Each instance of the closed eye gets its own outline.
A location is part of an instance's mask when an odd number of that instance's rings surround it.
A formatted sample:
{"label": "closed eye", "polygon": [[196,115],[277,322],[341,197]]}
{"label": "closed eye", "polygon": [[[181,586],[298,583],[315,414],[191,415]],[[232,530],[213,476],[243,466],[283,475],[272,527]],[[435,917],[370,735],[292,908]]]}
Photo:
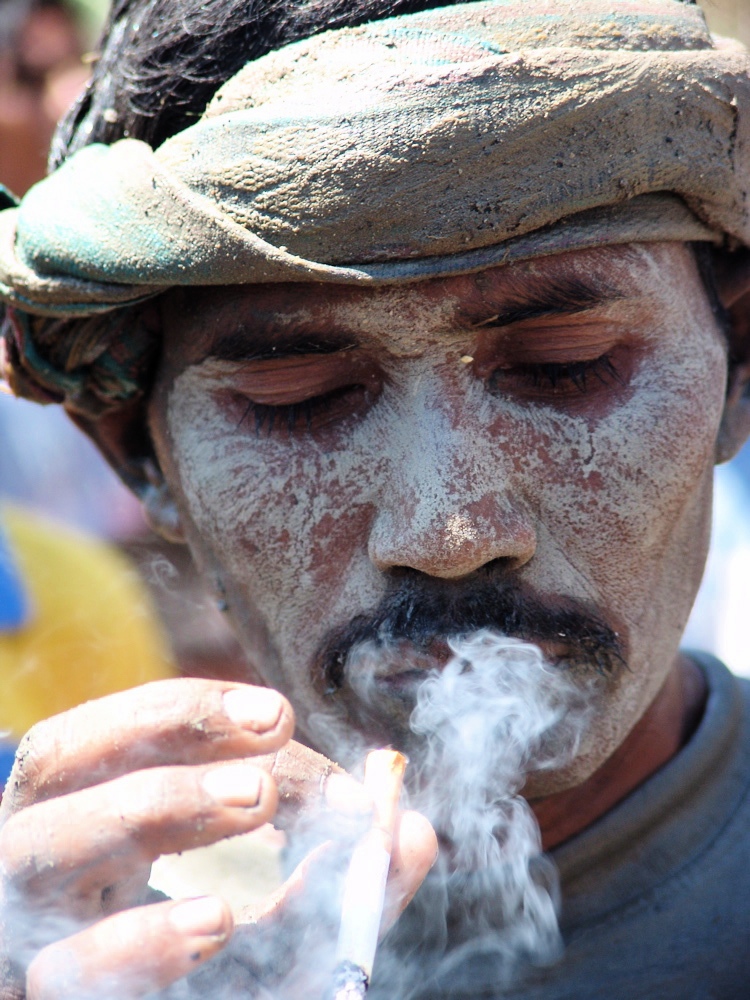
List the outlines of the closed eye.
{"label": "closed eye", "polygon": [[252,361],[236,366],[228,382],[238,407],[237,427],[250,427],[257,436],[283,432],[289,435],[314,431],[356,416],[376,398],[382,386],[380,370],[364,352],[352,349],[329,354],[318,354]]}
{"label": "closed eye", "polygon": [[360,408],[372,402],[372,397],[365,386],[353,385],[341,387],[323,395],[289,404],[270,405],[248,400],[237,426],[250,426],[256,437],[269,436],[275,432],[284,432],[291,435],[313,431],[357,414]]}
{"label": "closed eye", "polygon": [[569,394],[585,394],[593,390],[614,384],[625,385],[625,380],[609,352],[593,359],[562,362],[527,363],[497,368],[491,375],[488,382],[489,390],[495,392],[504,392],[525,387],[533,393],[561,396]]}

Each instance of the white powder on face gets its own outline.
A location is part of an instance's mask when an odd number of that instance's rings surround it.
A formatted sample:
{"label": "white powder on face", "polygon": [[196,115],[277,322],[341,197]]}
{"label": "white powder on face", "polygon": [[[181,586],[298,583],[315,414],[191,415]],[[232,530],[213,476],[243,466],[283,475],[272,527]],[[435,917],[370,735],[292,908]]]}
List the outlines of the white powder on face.
{"label": "white powder on face", "polygon": [[[183,371],[172,386],[165,420],[172,449],[171,477],[192,525],[191,533],[206,565],[221,569],[229,585],[238,623],[260,618],[273,638],[281,667],[259,663],[296,701],[302,718],[322,705],[310,680],[310,657],[329,628],[372,608],[382,596],[388,567],[404,565],[447,579],[462,576],[496,558],[512,559],[520,581],[539,594],[592,602],[617,623],[630,647],[630,668],[615,687],[600,686],[601,704],[583,741],[576,772],[563,780],[582,780],[620,743],[662,684],[696,589],[706,545],[712,452],[722,410],[725,370],[724,350],[687,249],[667,245],[624,254],[613,250],[575,255],[583,273],[607,260],[611,280],[636,285],[639,296],[611,307],[619,322],[632,325],[644,346],[644,361],[635,371],[628,391],[596,417],[562,407],[491,395],[461,358],[474,352],[474,333],[455,327],[455,290],[440,298],[421,287],[352,295],[330,303],[335,328],[351,330],[388,366],[389,381],[371,410],[324,444],[306,435],[256,437],[220,404],[218,389],[232,383],[227,364],[210,360]],[[550,262],[533,265],[541,274]]]}

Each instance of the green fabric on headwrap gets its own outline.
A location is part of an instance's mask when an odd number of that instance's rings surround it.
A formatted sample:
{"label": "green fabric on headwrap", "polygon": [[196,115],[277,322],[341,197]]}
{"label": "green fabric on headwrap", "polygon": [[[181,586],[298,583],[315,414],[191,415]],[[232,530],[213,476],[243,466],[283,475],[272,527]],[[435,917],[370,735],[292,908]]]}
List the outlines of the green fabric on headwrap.
{"label": "green fabric on headwrap", "polygon": [[222,88],[201,120],[154,151],[136,139],[83,149],[27,195],[19,209],[0,213],[0,296],[17,308],[43,317],[84,317],[130,305],[173,285],[300,281],[376,284],[414,281],[546,254],[606,244],[655,240],[710,241],[730,248],[750,244],[750,56],[740,45],[711,39],[699,9],[673,0],[488,0],[331,31],[253,61]]}

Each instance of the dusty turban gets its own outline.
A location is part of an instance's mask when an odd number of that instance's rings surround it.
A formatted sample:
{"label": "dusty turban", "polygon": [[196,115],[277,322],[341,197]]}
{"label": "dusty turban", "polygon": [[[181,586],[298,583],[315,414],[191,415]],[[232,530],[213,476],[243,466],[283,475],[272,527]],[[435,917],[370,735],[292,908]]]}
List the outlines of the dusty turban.
{"label": "dusty turban", "polygon": [[606,244],[658,240],[709,241],[729,249],[750,244],[750,55],[738,44],[711,38],[698,7],[670,0],[487,0],[331,31],[274,52],[247,65],[219,91],[200,121],[154,150],[136,139],[85,148],[29,193],[18,208],[0,212],[0,294],[13,308],[11,360],[21,390],[65,400],[71,408],[93,414],[137,395],[152,344],[127,307],[173,285],[300,281],[380,285],[464,272],[529,257]]}

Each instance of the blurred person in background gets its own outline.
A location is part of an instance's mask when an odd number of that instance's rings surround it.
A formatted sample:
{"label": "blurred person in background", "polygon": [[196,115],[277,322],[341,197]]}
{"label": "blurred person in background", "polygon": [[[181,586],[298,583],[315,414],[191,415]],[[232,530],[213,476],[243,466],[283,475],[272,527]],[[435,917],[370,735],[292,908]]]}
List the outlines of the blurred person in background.
{"label": "blurred person in background", "polygon": [[[0,794],[21,736],[35,722],[81,702],[175,673],[169,647],[148,594],[131,563],[116,547],[99,539],[135,538],[146,530],[137,505],[86,438],[55,408],[37,408],[0,392],[0,740]],[[20,195],[45,175],[47,150],[55,124],[80,91],[90,72],[81,59],[106,11],[106,3],[93,0],[2,0],[0,7],[0,183]]]}
{"label": "blurred person in background", "polygon": [[45,175],[47,150],[55,124],[77,96],[88,78],[88,69],[82,60],[96,12],[93,6],[87,9],[89,20],[82,19],[83,5],[72,0],[3,0],[0,10],[0,181],[19,196]]}
{"label": "blurred person in background", "polygon": [[140,684],[174,675],[168,646],[137,572],[115,548],[16,507],[5,505],[0,510],[0,745],[0,793],[10,771],[13,756],[23,733],[39,720],[57,714],[77,704]]}

